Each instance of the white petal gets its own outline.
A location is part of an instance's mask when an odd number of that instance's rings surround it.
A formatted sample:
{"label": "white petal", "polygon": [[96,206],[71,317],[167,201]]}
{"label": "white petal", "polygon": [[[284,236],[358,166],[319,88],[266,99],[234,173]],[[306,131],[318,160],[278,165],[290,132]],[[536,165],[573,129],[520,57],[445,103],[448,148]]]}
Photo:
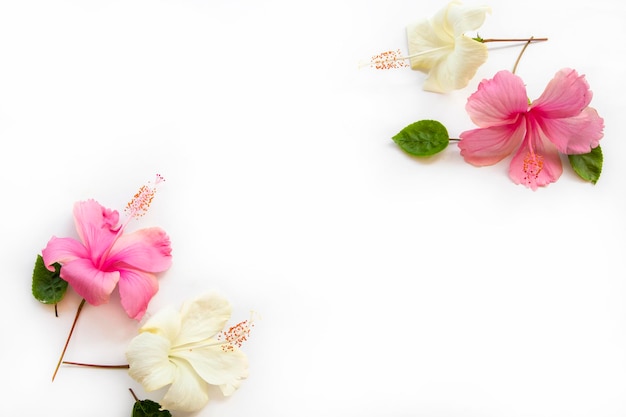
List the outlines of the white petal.
{"label": "white petal", "polygon": [[241,383],[248,375],[248,361],[246,355],[240,350],[234,347],[232,351],[224,351],[220,345],[214,345],[177,352],[177,356],[186,359],[201,378],[211,385],[219,385],[224,395],[230,395],[239,387]]}
{"label": "white petal", "polygon": [[439,37],[444,38],[455,38],[452,23],[450,19],[451,10],[454,14],[454,10],[458,10],[462,5],[461,1],[455,0],[451,0],[445,7],[441,9],[430,19],[430,23],[434,31]]}
{"label": "white petal", "polygon": [[174,359],[176,366],[176,370],[173,382],[169,389],[164,396],[160,403],[164,409],[186,411],[197,411],[206,405],[209,399],[208,394],[208,384],[199,377],[189,365],[183,360]]}
{"label": "white petal", "polygon": [[175,343],[178,346],[203,340],[209,339],[220,333],[230,318],[231,312],[231,307],[229,302],[225,298],[213,293],[209,293],[185,303],[181,309],[182,324],[180,333]]}
{"label": "white petal", "polygon": [[473,31],[479,28],[483,24],[486,17],[486,14],[491,12],[491,8],[487,6],[463,6],[458,2],[454,2],[449,5],[447,16],[447,29],[452,33],[455,38],[469,31]]}
{"label": "white petal", "polygon": [[167,339],[171,342],[174,342],[180,333],[181,321],[180,313],[171,307],[167,307],[160,310],[148,319],[145,323],[139,330],[140,333],[147,332],[157,334]]}
{"label": "white petal", "polygon": [[429,20],[424,20],[413,25],[407,26],[407,36],[410,65],[412,69],[429,74],[423,89],[430,91],[443,93],[465,87],[475,74],[479,66],[487,60],[487,48],[485,44],[474,40],[463,34],[468,31],[478,29],[484,22],[486,15],[491,9],[486,6],[464,6],[458,1],[451,1],[447,6],[439,11]]}
{"label": "white petal", "polygon": [[445,34],[441,37],[436,32],[429,22],[425,20],[420,22],[407,26],[407,39],[410,65],[412,69],[422,71],[427,73],[431,68],[446,57],[454,48],[454,40],[452,36]]}
{"label": "white petal", "polygon": [[141,333],[132,339],[126,351],[126,357],[129,364],[129,375],[143,386],[146,391],[153,391],[171,383],[174,379],[175,367],[168,357],[170,349],[170,343],[166,338],[150,333]]}
{"label": "white petal", "polygon": [[474,40],[465,36],[460,36],[456,43],[455,50],[445,59],[432,68],[424,84],[424,90],[442,93],[465,87],[474,76],[478,68],[487,60],[488,54],[487,48],[485,44]]}

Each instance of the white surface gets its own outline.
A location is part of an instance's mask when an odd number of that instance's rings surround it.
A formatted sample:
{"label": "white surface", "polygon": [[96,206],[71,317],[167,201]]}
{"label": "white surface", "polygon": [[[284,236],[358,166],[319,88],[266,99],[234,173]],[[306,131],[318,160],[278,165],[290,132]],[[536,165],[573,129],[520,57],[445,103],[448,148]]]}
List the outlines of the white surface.
{"label": "white surface", "polygon": [[[586,75],[594,94],[593,105],[605,120],[604,171],[596,187],[578,180],[567,166],[560,181],[534,192],[509,181],[506,163],[479,169],[464,163],[455,145],[426,163],[406,156],[390,140],[406,124],[425,118],[440,119],[454,136],[473,127],[465,113],[464,103],[482,78],[512,67],[520,47],[490,47],[490,58],[467,88],[443,97],[421,91],[422,74],[406,70],[383,72],[358,68],[358,63],[385,49],[406,49],[405,26],[440,9],[445,1],[322,0],[313,2],[229,0],[0,1],[0,122],[3,232],[0,247],[3,269],[2,336],[3,413],[7,415],[129,416],[132,403],[128,388],[150,399],[125,372],[62,367],[54,384],[49,381],[79,300],[71,294],[61,305],[59,319],[30,296],[30,280],[34,258],[52,235],[73,236],[71,208],[74,201],[91,198],[120,211],[138,187],[158,172],[166,178],[148,215],[133,227],[162,226],[172,237],[174,266],[160,278],[161,287],[148,312],[215,288],[235,305],[234,321],[246,319],[251,308],[262,316],[244,348],[250,359],[250,376],[230,399],[212,401],[198,416],[279,416],[614,417],[626,415],[625,212],[624,70],[623,65],[626,7],[623,1],[490,0],[493,11],[479,32],[482,37],[548,36],[550,41],[529,47],[516,73],[525,79],[531,98],[536,98],[557,70],[569,66]],[[137,329],[113,300],[109,306],[85,308],[65,359],[122,363],[124,348]]]}

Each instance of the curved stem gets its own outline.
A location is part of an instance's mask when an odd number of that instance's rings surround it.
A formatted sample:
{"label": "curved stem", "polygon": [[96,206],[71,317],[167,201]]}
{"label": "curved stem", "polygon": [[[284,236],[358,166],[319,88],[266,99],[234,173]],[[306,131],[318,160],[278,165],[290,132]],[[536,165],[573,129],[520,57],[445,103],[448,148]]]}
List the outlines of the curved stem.
{"label": "curved stem", "polygon": [[82,300],[78,307],[72,326],[69,333],[65,344],[58,362],[52,377],[52,383],[55,378],[61,364],[67,348],[75,327],[78,319],[86,300],[82,298]]}
{"label": "curved stem", "polygon": [[106,365],[92,364],[76,362],[68,361],[64,361],[61,363],[65,364],[84,367],[90,367],[106,369],[129,369],[129,365],[128,364],[118,365]]}
{"label": "curved stem", "polygon": [[519,63],[523,54],[527,48],[530,43],[532,42],[533,38],[532,36],[526,43],[522,49],[515,63],[513,68],[512,72],[514,75],[516,71]]}

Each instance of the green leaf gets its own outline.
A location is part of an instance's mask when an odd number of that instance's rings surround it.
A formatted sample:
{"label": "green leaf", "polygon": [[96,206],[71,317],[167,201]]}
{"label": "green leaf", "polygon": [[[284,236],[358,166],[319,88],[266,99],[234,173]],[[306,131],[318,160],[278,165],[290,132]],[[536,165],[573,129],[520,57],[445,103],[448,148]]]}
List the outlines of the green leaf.
{"label": "green leaf", "polygon": [[601,174],[603,163],[603,154],[599,145],[588,153],[579,155],[568,155],[569,162],[574,170],[581,178],[594,184],[597,182]]}
{"label": "green leaf", "polygon": [[392,138],[397,145],[406,152],[412,155],[419,156],[430,156],[442,151],[448,146],[450,139],[446,128],[440,122],[433,120],[422,120],[407,126]]}
{"label": "green leaf", "polygon": [[38,254],[34,267],[32,281],[32,293],[35,298],[42,303],[47,304],[56,304],[63,298],[66,292],[68,285],[67,281],[63,280],[60,276],[61,265],[57,263],[53,264],[54,268],[54,271],[50,271],[45,267],[42,256]]}
{"label": "green leaf", "polygon": [[167,410],[161,410],[161,405],[153,401],[145,399],[147,400],[137,400],[133,406],[132,417],[172,417],[172,414]]}

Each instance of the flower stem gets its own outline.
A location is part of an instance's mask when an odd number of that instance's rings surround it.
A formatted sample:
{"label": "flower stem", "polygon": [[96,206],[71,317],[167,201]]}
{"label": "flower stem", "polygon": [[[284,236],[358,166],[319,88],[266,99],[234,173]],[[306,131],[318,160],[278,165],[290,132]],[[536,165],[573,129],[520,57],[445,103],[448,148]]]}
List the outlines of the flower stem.
{"label": "flower stem", "polygon": [[512,72],[514,75],[516,71],[519,63],[523,54],[528,46],[533,40],[533,37],[529,38],[526,43],[522,49],[515,63],[513,68]]}
{"label": "flower stem", "polygon": [[76,362],[66,361],[61,362],[65,364],[84,367],[90,367],[106,369],[129,369],[129,365],[128,364],[118,365],[106,365],[92,364]]}
{"label": "flower stem", "polygon": [[140,401],[139,399],[131,388],[129,388],[129,390],[135,401]]}
{"label": "flower stem", "polygon": [[52,377],[52,383],[54,380],[61,364],[67,348],[75,327],[78,319],[86,300],[83,298],[77,309],[75,317],[69,333],[65,344],[58,362]]}
{"label": "flower stem", "polygon": [[485,43],[492,42],[533,42],[546,41],[549,39],[547,38],[537,38],[531,37],[529,38],[510,38],[498,39],[494,38],[488,39],[484,39],[480,38],[479,42]]}

